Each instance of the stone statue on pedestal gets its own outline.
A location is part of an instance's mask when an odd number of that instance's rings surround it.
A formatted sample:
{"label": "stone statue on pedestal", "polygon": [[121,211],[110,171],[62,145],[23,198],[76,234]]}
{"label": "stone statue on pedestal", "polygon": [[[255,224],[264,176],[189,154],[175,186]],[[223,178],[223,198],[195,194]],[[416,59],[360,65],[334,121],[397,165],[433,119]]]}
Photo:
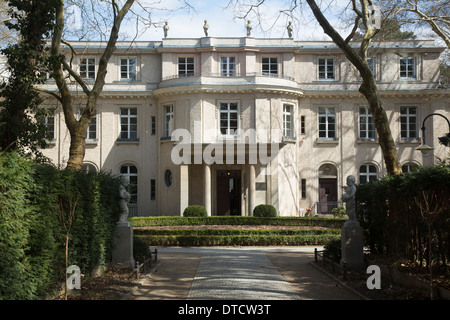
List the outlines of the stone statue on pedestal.
{"label": "stone statue on pedestal", "polygon": [[249,19],[248,22],[246,26],[247,32],[247,37],[250,37],[251,35],[252,25],[251,27],[251,22]]}
{"label": "stone statue on pedestal", "polygon": [[119,193],[120,201],[119,203],[121,210],[120,218],[118,223],[128,223],[127,219],[128,219],[129,210],[128,207],[128,203],[130,199],[130,195],[128,191],[126,189],[130,183],[129,178],[128,176],[121,176],[120,181],[121,179],[121,184],[119,188]]}
{"label": "stone statue on pedestal", "polygon": [[204,22],[203,30],[204,29],[205,36],[208,37],[209,24],[208,23],[206,19]]}
{"label": "stone statue on pedestal", "polygon": [[355,193],[356,195],[355,177],[351,175],[347,177],[347,186],[345,194],[343,194],[342,199],[346,204],[346,211],[350,221],[356,221],[356,210]]}
{"label": "stone statue on pedestal", "polygon": [[166,20],[164,27],[163,26],[164,34],[164,38],[167,38],[168,36],[168,32],[169,28],[168,23]]}

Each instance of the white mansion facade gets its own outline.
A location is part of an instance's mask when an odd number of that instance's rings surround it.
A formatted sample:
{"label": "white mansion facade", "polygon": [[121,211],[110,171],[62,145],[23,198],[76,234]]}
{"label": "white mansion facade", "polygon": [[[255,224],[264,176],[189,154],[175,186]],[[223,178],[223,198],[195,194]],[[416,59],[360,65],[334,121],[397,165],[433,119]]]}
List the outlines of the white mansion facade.
{"label": "white mansion facade", "polygon": [[[102,170],[129,176],[132,183],[131,213],[138,216],[181,215],[187,205],[204,205],[210,215],[252,215],[252,209],[259,204],[272,204],[282,216],[302,216],[309,207],[313,213],[327,213],[340,202],[347,175],[354,175],[359,184],[381,177],[387,173],[371,115],[364,97],[357,91],[361,81],[356,71],[333,42],[296,41],[292,39],[220,38],[204,37],[193,39],[166,38],[153,42],[119,42],[115,53],[109,63],[106,83],[88,134],[85,161],[87,170]],[[435,164],[438,158],[445,158],[449,149],[439,144],[437,138],[449,132],[447,123],[440,116],[426,119],[426,143],[435,148],[428,157],[416,150],[421,144],[423,119],[432,112],[450,116],[450,90],[439,87],[439,56],[444,48],[435,46],[433,41],[402,41],[375,45],[371,49],[370,61],[404,170]],[[54,109],[54,116],[47,119],[53,139],[44,153],[57,166],[65,167],[70,139],[60,106],[49,98],[45,104]],[[80,75],[89,83],[95,76],[104,43],[73,43],[79,54],[73,61]],[[73,84],[73,94],[83,99],[83,92]],[[50,79],[46,87],[55,90],[55,85]]]}

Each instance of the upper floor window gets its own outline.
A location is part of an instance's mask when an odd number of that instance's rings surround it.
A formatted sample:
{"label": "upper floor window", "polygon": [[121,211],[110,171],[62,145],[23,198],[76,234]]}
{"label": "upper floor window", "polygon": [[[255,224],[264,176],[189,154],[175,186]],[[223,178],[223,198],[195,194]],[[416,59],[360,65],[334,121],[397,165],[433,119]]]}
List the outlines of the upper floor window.
{"label": "upper floor window", "polygon": [[181,77],[186,76],[190,76],[194,75],[194,58],[192,57],[180,57],[178,60],[178,75]]}
{"label": "upper floor window", "polygon": [[46,134],[45,138],[49,141],[53,141],[56,139],[55,120],[54,110],[52,109],[48,109],[48,113],[45,115],[44,119],[44,123],[46,127]]}
{"label": "upper floor window", "polygon": [[417,113],[417,107],[400,107],[400,122],[401,140],[415,140],[418,138]]}
{"label": "upper floor window", "polygon": [[318,68],[319,80],[334,80],[335,78],[335,68],[334,59],[330,58],[319,58],[318,61]]}
{"label": "upper floor window", "polygon": [[400,79],[416,79],[416,62],[414,58],[400,58]]}
{"label": "upper floor window", "polygon": [[293,120],[293,106],[288,104],[284,104],[283,107],[283,137],[288,138],[292,138],[296,135],[294,133]]}
{"label": "upper floor window", "polygon": [[220,105],[220,133],[223,135],[231,135],[235,134],[238,127],[238,102],[221,102]]}
{"label": "upper floor window", "polygon": [[120,139],[123,140],[134,140],[134,141],[138,139],[138,127],[137,108],[127,108],[123,107],[125,108],[120,108],[120,122],[121,126]]}
{"label": "upper floor window", "polygon": [[221,76],[227,76],[225,77],[235,76],[236,74],[236,61],[235,57],[221,57],[221,63],[220,67],[221,71]]}
{"label": "upper floor window", "polygon": [[163,117],[164,121],[163,126],[163,137],[171,137],[174,127],[173,123],[174,121],[174,116],[173,105],[165,105],[163,108],[164,115]]}
{"label": "upper floor window", "polygon": [[136,69],[137,64],[136,59],[132,58],[121,58],[120,61],[120,76],[121,80],[125,80],[136,81],[137,77],[136,78],[137,71],[136,73],[137,67]]}
{"label": "upper floor window", "polygon": [[[87,136],[86,140],[91,141],[93,141],[97,139],[97,115],[94,115],[92,118],[87,130]],[[78,111],[78,119],[81,119],[81,115],[82,111],[80,108]]]}
{"label": "upper floor window", "polygon": [[336,124],[335,109],[331,107],[319,107],[319,114],[318,118],[319,122],[319,140],[336,140]]}
{"label": "upper floor window", "polygon": [[363,141],[372,141],[377,139],[376,131],[374,121],[370,111],[367,107],[360,107],[359,110],[359,139]]}
{"label": "upper floor window", "polygon": [[377,168],[375,165],[369,164],[365,164],[360,167],[359,172],[359,176],[360,184],[364,184],[370,182],[375,181],[378,179],[378,175]]}
{"label": "upper floor window", "polygon": [[372,73],[374,78],[376,78],[376,68],[375,61],[377,61],[373,58],[368,58],[367,61],[370,69]]}
{"label": "upper floor window", "polygon": [[269,57],[265,57],[267,58],[262,58],[262,74],[272,76],[270,75],[277,76],[278,74],[278,63],[277,58]]}
{"label": "upper floor window", "polygon": [[89,80],[95,80],[96,69],[95,62],[95,58],[81,58],[80,63],[79,70],[81,78]]}

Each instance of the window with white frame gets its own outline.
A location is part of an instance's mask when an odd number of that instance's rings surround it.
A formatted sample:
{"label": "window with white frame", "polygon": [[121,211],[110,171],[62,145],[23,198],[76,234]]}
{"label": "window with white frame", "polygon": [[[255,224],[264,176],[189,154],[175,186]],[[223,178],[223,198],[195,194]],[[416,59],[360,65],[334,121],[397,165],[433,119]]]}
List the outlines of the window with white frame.
{"label": "window with white frame", "polygon": [[120,58],[120,80],[136,81],[137,77],[137,59],[135,58]]}
{"label": "window with white frame", "polygon": [[362,164],[364,165],[360,166],[359,173],[359,180],[360,184],[364,184],[369,182],[376,181],[378,178],[378,171],[376,166],[371,164]]}
{"label": "window with white frame", "polygon": [[377,139],[377,137],[375,125],[372,115],[368,107],[360,107],[359,110],[359,140],[364,141],[373,141]]}
{"label": "window with white frame", "polygon": [[178,73],[179,77],[193,76],[195,72],[194,58],[192,57],[179,57],[178,60]]}
{"label": "window with white frame", "polygon": [[53,141],[56,139],[55,120],[54,110],[53,109],[49,109],[48,108],[47,113],[44,118],[44,124],[46,127],[46,133],[45,137],[47,141]]}
{"label": "window with white frame", "polygon": [[219,108],[220,128],[220,133],[223,135],[234,135],[238,127],[238,102],[220,102]]}
{"label": "window with white frame", "polygon": [[400,107],[400,128],[401,140],[407,141],[414,140],[418,140],[417,112],[417,107]]}
{"label": "window with white frame", "polygon": [[411,58],[411,57],[406,58],[402,57],[401,59],[400,57],[400,79],[416,79],[416,62],[415,58]]}
{"label": "window with white frame", "polygon": [[334,80],[335,78],[335,62],[333,58],[319,58],[318,61],[318,70],[319,80]]}
{"label": "window with white frame", "polygon": [[236,58],[232,56],[228,56],[230,57],[221,57],[221,61],[220,68],[221,76],[229,77],[237,75],[236,74]]}
{"label": "window with white frame", "polygon": [[138,116],[136,107],[121,107],[120,110],[120,126],[121,124],[120,139],[123,140],[127,140],[134,141],[138,140]]}
{"label": "window with white frame", "polygon": [[376,62],[375,58],[368,58],[367,61],[370,69],[372,73],[374,78],[376,78],[376,65],[375,61]]}
{"label": "window with white frame", "polygon": [[174,114],[173,105],[164,105],[163,108],[163,137],[166,138],[171,137],[172,133],[174,129]]}
{"label": "window with white frame", "polygon": [[278,75],[278,59],[275,57],[266,57],[262,58],[262,73],[263,75],[276,76]]}
{"label": "window with white frame", "polygon": [[419,169],[419,165],[418,165],[415,163],[410,162],[403,165],[402,166],[402,172],[405,173],[413,172]]}
{"label": "window with white frame", "polygon": [[318,112],[319,140],[336,140],[336,122],[335,109],[332,107],[319,107]]}
{"label": "window with white frame", "polygon": [[[87,136],[86,140],[89,141],[93,141],[97,140],[97,115],[94,115],[92,118],[87,130]],[[78,120],[81,119],[81,111],[79,108],[78,113]]]}
{"label": "window with white frame", "polygon": [[119,172],[120,176],[127,176],[129,179],[130,184],[129,185],[130,200],[129,201],[130,204],[136,204],[138,200],[138,171],[137,167],[131,164],[125,164],[120,167]]}
{"label": "window with white frame", "polygon": [[294,117],[293,116],[293,105],[288,104],[284,104],[283,107],[283,137],[286,138],[294,138],[295,136],[293,122]]}
{"label": "window with white frame", "polygon": [[80,61],[79,71],[81,78],[89,80],[95,80],[96,71],[95,58],[82,58]]}

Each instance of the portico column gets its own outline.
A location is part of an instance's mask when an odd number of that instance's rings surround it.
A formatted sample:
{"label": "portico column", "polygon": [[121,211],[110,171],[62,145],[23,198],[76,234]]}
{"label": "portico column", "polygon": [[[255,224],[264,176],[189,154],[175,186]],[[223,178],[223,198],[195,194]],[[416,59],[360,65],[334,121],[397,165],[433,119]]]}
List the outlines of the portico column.
{"label": "portico column", "polygon": [[208,216],[211,216],[211,170],[209,165],[205,164],[204,167],[204,205],[207,212]]}
{"label": "portico column", "polygon": [[255,196],[256,192],[255,179],[255,166],[253,165],[249,165],[249,199],[248,208],[249,210],[248,215],[251,216],[253,215],[253,211],[255,204]]}

